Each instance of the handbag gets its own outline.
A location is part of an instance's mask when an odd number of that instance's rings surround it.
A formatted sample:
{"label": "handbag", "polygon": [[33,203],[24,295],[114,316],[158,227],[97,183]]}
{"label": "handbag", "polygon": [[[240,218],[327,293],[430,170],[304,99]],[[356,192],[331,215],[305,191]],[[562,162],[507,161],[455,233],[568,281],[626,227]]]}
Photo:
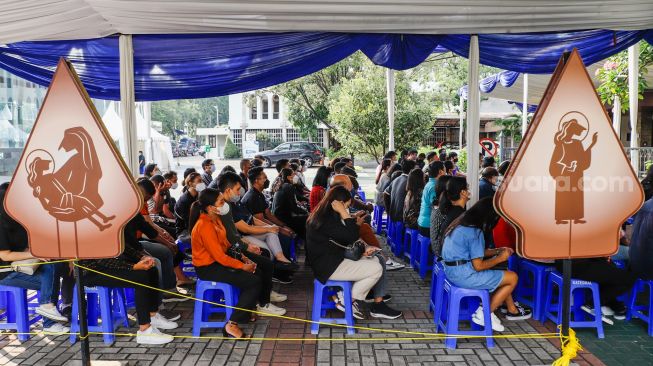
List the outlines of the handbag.
{"label": "handbag", "polygon": [[353,261],[358,261],[363,255],[366,249],[366,243],[358,238],[355,242],[348,246],[340,244],[333,239],[329,239],[330,242],[339,247],[345,249],[344,257]]}
{"label": "handbag", "polygon": [[40,264],[41,260],[37,258],[31,258],[33,259],[28,259],[16,261],[11,262],[11,267],[13,271],[29,275],[33,275],[37,270]]}

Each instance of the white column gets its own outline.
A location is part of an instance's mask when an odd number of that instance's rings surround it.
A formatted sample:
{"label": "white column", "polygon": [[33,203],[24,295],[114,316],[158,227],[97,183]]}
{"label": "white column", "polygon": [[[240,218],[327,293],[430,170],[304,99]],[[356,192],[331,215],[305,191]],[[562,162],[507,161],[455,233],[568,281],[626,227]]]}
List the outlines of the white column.
{"label": "white column", "polygon": [[257,115],[257,120],[261,120],[262,118],[262,100],[261,96],[256,95]]}
{"label": "white column", "polygon": [[394,126],[395,104],[395,83],[394,70],[388,68],[386,70],[387,92],[387,106],[388,112],[389,134],[389,144],[388,151],[395,150]]}
{"label": "white column", "polygon": [[268,119],[271,120],[273,119],[273,94],[271,93],[267,93],[268,111]]}
{"label": "white column", "polygon": [[464,110],[465,102],[462,96],[460,96],[459,113],[459,147],[462,148],[463,144],[463,137],[465,112]]}
{"label": "white column", "polygon": [[467,179],[472,195],[470,202],[470,206],[478,201],[479,187],[479,179],[478,175],[479,165],[479,151],[480,147],[479,142],[480,116],[479,112],[480,106],[479,75],[479,47],[477,35],[471,35],[470,40],[468,78],[468,101],[467,112],[466,147],[467,153]]}
{"label": "white column", "polygon": [[329,130],[326,128],[322,130],[323,136],[323,147],[326,149],[330,148],[329,147]]}
{"label": "white column", "polygon": [[634,148],[631,152],[631,163],[636,173],[639,174],[639,150],[636,149],[639,147],[638,122],[638,95],[639,73],[639,45],[635,44],[628,49],[628,72],[629,94],[629,110],[631,133],[630,147]]}
{"label": "white column", "polygon": [[526,131],[528,124],[528,95],[529,81],[528,74],[524,72],[523,77],[523,98],[522,117],[522,121],[521,130],[522,138],[525,137]]}
{"label": "white column", "polygon": [[612,113],[613,117],[613,127],[620,141],[621,139],[621,102],[619,96],[614,97]]}
{"label": "white column", "polygon": [[247,119],[249,116],[248,112],[249,108],[247,103],[249,100],[249,95],[243,92],[242,105],[242,118],[240,126],[241,128],[241,156],[245,157],[245,143],[247,123]]}
{"label": "white column", "polygon": [[131,35],[120,35],[119,40],[120,70],[120,89],[121,101],[120,105],[123,131],[123,144],[121,144],[121,151],[126,160],[127,166],[135,177],[139,176],[137,137],[137,131],[135,111],[134,69],[133,64],[133,45]]}
{"label": "white column", "polygon": [[[151,117],[151,102],[143,102],[143,110],[144,114],[143,116],[146,122],[146,129],[145,133],[146,139],[144,149],[144,154],[147,161],[154,161],[153,156],[154,156],[152,140],[151,135],[152,124]],[[166,169],[166,167],[159,167],[162,169]]]}

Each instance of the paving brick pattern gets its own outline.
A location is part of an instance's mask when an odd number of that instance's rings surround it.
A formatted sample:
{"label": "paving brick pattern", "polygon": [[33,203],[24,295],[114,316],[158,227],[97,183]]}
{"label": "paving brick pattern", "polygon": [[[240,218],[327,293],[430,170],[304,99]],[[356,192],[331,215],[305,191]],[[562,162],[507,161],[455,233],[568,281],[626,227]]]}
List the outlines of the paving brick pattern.
{"label": "paving brick pattern", "polygon": [[[256,337],[285,338],[306,338],[306,341],[241,341],[209,339],[177,338],[173,343],[163,346],[146,347],[137,345],[132,337],[119,337],[113,345],[105,345],[100,337],[92,336],[90,345],[93,359],[121,361],[130,365],[182,366],[225,365],[303,365],[307,366],[320,365],[510,365],[548,365],[560,354],[557,343],[544,339],[496,339],[496,347],[488,349],[483,339],[459,340],[457,349],[446,349],[442,341],[393,340],[393,338],[410,336],[391,333],[383,333],[361,330],[352,336],[346,336],[344,328],[322,327],[317,337],[310,334],[310,324],[288,320],[263,318],[245,328]],[[403,311],[406,316],[397,320],[368,320],[356,322],[359,326],[422,332],[435,332],[428,306],[429,283],[421,280],[413,270],[405,269],[389,273],[389,290],[393,296],[391,305]],[[80,359],[79,344],[71,345],[67,336],[34,336],[31,340],[21,343],[11,335],[0,335],[0,365],[69,365]],[[276,290],[289,295],[289,300],[283,304],[288,310],[288,316],[309,319],[312,300],[312,276],[309,270],[303,269],[297,274],[293,285],[277,286]],[[182,312],[181,327],[171,333],[181,336],[190,336],[192,324],[192,302],[174,304],[174,310]],[[505,322],[507,334],[535,333],[552,331],[533,321]],[[580,365],[604,365],[593,355],[585,351],[575,362]],[[221,336],[220,329],[202,332],[202,336]],[[343,341],[319,341],[320,338],[343,338]],[[123,332],[136,331],[132,328],[118,330]],[[382,337],[386,340],[371,340]]]}

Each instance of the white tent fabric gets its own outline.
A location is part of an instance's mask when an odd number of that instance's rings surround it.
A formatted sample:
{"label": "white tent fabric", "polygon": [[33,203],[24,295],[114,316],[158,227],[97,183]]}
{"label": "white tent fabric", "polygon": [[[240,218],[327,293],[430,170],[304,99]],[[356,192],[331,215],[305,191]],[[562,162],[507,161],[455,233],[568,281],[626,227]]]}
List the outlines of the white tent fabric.
{"label": "white tent fabric", "polygon": [[[169,170],[173,168],[174,164],[170,139],[166,136],[153,129],[150,129],[152,148],[152,156],[150,156],[149,149],[145,148],[148,144],[146,135],[147,121],[140,113],[136,112],[137,130],[139,145],[142,144],[144,153],[147,162],[156,162],[161,170]],[[113,140],[120,146],[123,138],[122,131],[122,121],[120,117],[117,113],[112,103],[102,117],[104,123]]]}
{"label": "white tent fabric", "polygon": [[152,34],[238,32],[314,31],[454,34],[537,32],[592,29],[632,30],[653,28],[653,2],[649,0],[398,0],[119,0],[0,0],[2,19],[0,23],[0,43],[23,41],[95,38],[118,33],[127,34]]}

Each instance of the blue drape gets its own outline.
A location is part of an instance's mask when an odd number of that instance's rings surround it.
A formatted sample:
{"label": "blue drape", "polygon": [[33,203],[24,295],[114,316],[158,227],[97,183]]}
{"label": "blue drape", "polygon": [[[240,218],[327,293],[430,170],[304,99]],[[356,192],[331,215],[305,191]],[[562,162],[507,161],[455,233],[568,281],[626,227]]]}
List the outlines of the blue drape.
{"label": "blue drape", "polygon": [[[511,87],[516,82],[518,78],[521,74],[519,72],[509,71],[504,70],[504,71],[498,73],[485,78],[479,81],[479,90],[484,93],[489,93],[493,91],[498,84],[500,84],[504,87]],[[466,85],[459,89],[459,94],[462,98],[466,100],[468,95],[468,86]]]}
{"label": "blue drape", "polygon": [[[313,32],[291,32],[285,33],[209,34],[187,35],[133,35],[136,100],[143,101],[217,96],[258,89],[285,82],[317,71],[361,50],[377,65],[402,70],[418,65],[434,52],[452,51],[460,56],[467,56],[469,35],[428,35],[360,34]],[[59,57],[65,57],[71,61],[92,98],[119,100],[119,61],[118,38],[114,36],[100,39],[38,42],[23,42],[0,46],[0,67],[27,80],[45,86],[49,84]],[[565,33],[479,35],[481,63],[517,72],[548,73],[553,71],[562,52],[577,47],[588,65],[622,50],[643,38],[650,41],[653,35],[650,31],[619,31],[591,30]],[[496,82],[509,83],[517,74],[508,72],[493,81],[488,81],[488,88],[496,86]]]}

